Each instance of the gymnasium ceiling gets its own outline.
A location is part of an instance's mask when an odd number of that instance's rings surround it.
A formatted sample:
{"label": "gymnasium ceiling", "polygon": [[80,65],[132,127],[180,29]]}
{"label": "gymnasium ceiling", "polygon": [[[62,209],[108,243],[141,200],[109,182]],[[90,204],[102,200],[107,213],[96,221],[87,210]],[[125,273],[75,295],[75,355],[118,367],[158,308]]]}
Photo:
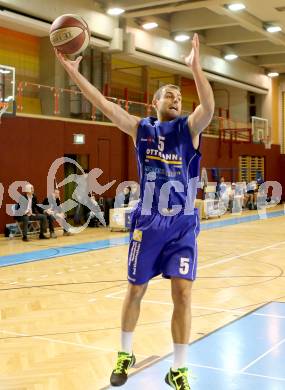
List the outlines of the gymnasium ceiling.
{"label": "gymnasium ceiling", "polygon": [[[125,13],[120,17],[129,25],[140,27],[144,21],[156,21],[160,27],[151,33],[169,37],[178,32],[199,33],[200,39],[206,46],[213,47],[224,53],[235,53],[243,60],[259,66],[269,71],[277,71],[285,74],[285,0],[235,0],[231,1],[225,0],[194,0],[190,1],[178,0],[117,0],[111,4],[125,9]],[[229,10],[225,5],[240,2],[246,6],[245,10],[234,12]],[[264,27],[268,24],[279,24],[283,31],[275,33],[268,33]],[[95,6],[104,11],[112,1],[95,1]]]}

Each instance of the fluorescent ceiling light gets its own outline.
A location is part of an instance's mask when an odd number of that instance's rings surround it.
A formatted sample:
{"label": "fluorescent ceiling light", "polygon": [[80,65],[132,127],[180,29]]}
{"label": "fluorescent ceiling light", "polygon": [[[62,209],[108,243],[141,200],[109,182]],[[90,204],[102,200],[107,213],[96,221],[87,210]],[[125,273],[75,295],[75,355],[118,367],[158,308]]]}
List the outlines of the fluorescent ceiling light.
{"label": "fluorescent ceiling light", "polygon": [[282,28],[279,26],[267,26],[266,29],[268,32],[273,33],[282,31]]}
{"label": "fluorescent ceiling light", "polygon": [[125,10],[121,8],[110,8],[107,10],[107,14],[111,15],[112,16],[116,16],[120,15],[125,12]]}
{"label": "fluorescent ceiling light", "polygon": [[185,34],[178,34],[174,37],[175,41],[180,42],[184,42],[190,39],[190,36]]}
{"label": "fluorescent ceiling light", "polygon": [[158,27],[158,24],[154,22],[147,22],[149,23],[145,23],[141,26],[146,30],[150,30]]}
{"label": "fluorescent ceiling light", "polygon": [[274,77],[278,77],[279,75],[279,73],[277,72],[270,72],[266,75],[269,75],[267,76],[273,78]]}
{"label": "fluorescent ceiling light", "polygon": [[235,54],[226,54],[224,57],[225,60],[227,60],[231,61],[236,59],[239,57]]}
{"label": "fluorescent ceiling light", "polygon": [[246,8],[244,4],[240,3],[235,3],[227,5],[227,8],[232,11],[238,11],[242,10]]}

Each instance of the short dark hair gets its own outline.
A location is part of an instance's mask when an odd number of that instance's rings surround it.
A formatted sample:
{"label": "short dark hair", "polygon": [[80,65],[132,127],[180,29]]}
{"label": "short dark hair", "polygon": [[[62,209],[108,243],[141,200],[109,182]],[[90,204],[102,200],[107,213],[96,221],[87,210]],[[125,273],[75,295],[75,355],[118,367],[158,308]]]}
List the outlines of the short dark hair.
{"label": "short dark hair", "polygon": [[181,90],[179,86],[172,84],[167,84],[162,86],[154,92],[153,99],[155,99],[159,100],[161,97],[163,89],[168,88],[170,88],[178,90],[180,92]]}

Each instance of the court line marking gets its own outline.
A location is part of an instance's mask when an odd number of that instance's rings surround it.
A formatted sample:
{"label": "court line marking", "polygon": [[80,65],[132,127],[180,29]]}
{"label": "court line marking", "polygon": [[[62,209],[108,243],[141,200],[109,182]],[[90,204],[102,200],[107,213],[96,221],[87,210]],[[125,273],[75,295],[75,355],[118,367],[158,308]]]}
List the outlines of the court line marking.
{"label": "court line marking", "polygon": [[262,316],[271,318],[280,319],[285,319],[285,316],[272,314],[261,313],[257,313],[254,315],[258,316]]}
{"label": "court line marking", "polygon": [[[219,260],[213,263],[208,264],[204,265],[198,267],[198,270],[209,268],[210,268],[218,264],[229,262],[238,258],[244,257],[254,253],[256,253],[279,246],[285,244],[285,241],[281,241],[274,244],[260,248],[253,250],[237,255],[229,257],[225,259]],[[127,290],[125,289],[118,292],[113,293],[106,296],[107,297],[113,298],[114,295],[117,295],[122,292],[126,292]],[[158,279],[160,280],[150,281],[149,284],[154,284],[154,282],[158,283],[165,279]]]}
{"label": "court line marking", "polygon": [[[203,266],[198,267],[198,271],[199,270],[207,268],[210,268],[218,264],[226,263],[239,258],[247,256],[251,254],[260,252],[281,245],[285,244],[285,241],[281,241],[274,244],[253,250],[243,253],[239,255],[232,256]],[[238,314],[246,314],[247,312],[235,310],[226,309],[218,308],[208,308],[208,310],[224,312],[232,312]],[[123,289],[105,296],[107,298],[123,300],[124,298],[116,296],[127,291],[127,289]],[[167,302],[151,300],[144,300],[143,298],[142,302],[148,303],[152,303],[166,305],[172,305],[172,302]],[[148,283],[150,284],[160,283],[163,279],[151,281]],[[199,308],[207,310],[207,307],[197,306],[191,306],[194,308]],[[258,314],[260,315],[267,316],[266,314]]]}
{"label": "court line marking", "polygon": [[[243,311],[238,309],[230,309],[220,308],[210,307],[212,308],[196,305],[195,305],[190,306],[194,309],[199,309],[208,311],[219,312],[228,312],[228,313],[244,315],[248,313],[248,315],[259,316],[282,319],[285,319],[285,316],[282,316],[270,314],[261,313],[263,314],[251,313],[247,311]],[[161,301],[155,300],[144,300],[143,298],[142,303],[146,303],[155,304],[166,305],[173,306],[172,302]],[[124,297],[122,297],[112,296],[115,294],[126,292],[126,290],[121,290],[118,292],[109,294],[104,297],[107,298],[120,300],[124,300]]]}
{"label": "court line marking", "polygon": [[285,241],[282,241],[277,243],[260,248],[243,253],[239,255],[232,256],[225,259],[219,260],[213,263],[208,264],[198,267],[198,270],[210,268],[210,267],[228,262],[240,258],[256,253],[261,252],[265,250],[274,248],[280,245],[281,245],[285,244]]}
{"label": "court line marking", "polygon": [[[32,336],[26,333],[21,333],[10,331],[0,329],[0,332],[4,334],[17,336],[26,337],[32,339],[33,339],[61,344],[73,346],[82,348],[98,350],[98,351],[107,352],[118,352],[115,349],[99,347],[91,345],[79,343],[66,341],[59,339],[55,339],[47,337],[41,336]],[[149,357],[146,355],[137,354],[137,356],[145,357]]]}
{"label": "court line marking", "polygon": [[[87,349],[97,350],[103,352],[110,353],[108,352],[117,353],[117,349],[99,347],[91,345],[72,342],[40,336],[31,336],[25,333],[21,333],[10,331],[0,329],[0,332],[4,334],[27,337],[38,340],[49,342],[73,346],[82,348]],[[187,363],[188,367],[189,366],[204,368],[221,371],[229,373],[239,374],[264,378],[285,381],[285,378],[274,377],[257,374],[244,372],[243,370],[238,371],[215,367],[191,363]],[[145,359],[152,356],[141,354],[136,353],[136,356],[141,357]],[[172,360],[166,358],[165,361],[172,363]],[[285,343],[285,339],[281,341]],[[282,342],[278,343],[279,344]]]}
{"label": "court line marking", "polygon": [[[222,368],[215,367],[204,365],[192,363],[187,363],[187,366],[192,367],[204,368],[213,370],[225,372],[225,373],[236,374],[241,375],[239,374],[250,376],[258,377],[275,380],[284,381],[285,381],[285,378],[281,377],[275,377],[258,374],[252,373],[243,372],[242,370],[234,370]],[[168,359],[166,359],[167,362],[172,363],[172,360]]]}
{"label": "court line marking", "polygon": [[[127,245],[129,242],[129,236],[123,236],[121,237],[111,238],[107,240],[100,240],[92,242],[86,242],[79,244],[74,244],[63,246],[59,246],[51,248],[44,246],[42,250],[14,254],[2,256],[0,256],[0,267],[4,267],[9,266],[44,260],[49,260],[74,254],[77,254],[112,248],[114,247]],[[201,230],[205,230],[214,229],[222,227],[226,227],[246,222],[253,222],[261,219],[257,213],[250,216],[245,216],[218,221],[201,223]],[[279,211],[267,212],[267,217],[272,218],[284,216],[285,210],[277,210]],[[22,260],[18,258],[22,256]],[[54,253],[49,254],[50,251]],[[73,253],[71,250],[73,247]]]}
{"label": "court line marking", "polygon": [[243,372],[252,366],[260,360],[269,354],[274,350],[284,343],[285,342],[285,338],[276,344],[271,348],[267,351],[251,362],[246,366],[241,369],[242,373]]}

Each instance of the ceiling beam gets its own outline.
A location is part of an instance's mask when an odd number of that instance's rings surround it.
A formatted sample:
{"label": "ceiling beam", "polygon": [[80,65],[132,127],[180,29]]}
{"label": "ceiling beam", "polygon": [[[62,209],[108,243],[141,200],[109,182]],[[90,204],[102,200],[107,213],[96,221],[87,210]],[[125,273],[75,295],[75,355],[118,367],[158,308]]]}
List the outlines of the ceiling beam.
{"label": "ceiling beam", "polygon": [[233,27],[227,27],[220,29],[212,29],[206,30],[204,35],[205,37],[205,43],[209,46],[213,46],[226,45],[234,43],[249,42],[261,41],[265,39],[263,36],[258,33],[248,31],[243,28],[239,26]]}
{"label": "ceiling beam", "polygon": [[204,8],[181,12],[177,12],[172,15],[170,21],[170,27],[172,32],[181,31],[195,31],[207,29],[211,28],[215,28],[231,26],[238,25],[238,22],[232,19],[227,16],[222,15],[218,15],[211,11],[205,8]]}
{"label": "ceiling beam", "polygon": [[257,32],[264,36],[266,40],[267,39],[275,44],[280,45],[285,45],[285,35],[282,33],[274,33],[274,34],[267,32],[264,28],[264,23],[253,15],[248,13],[247,11],[235,12],[230,11],[229,9],[221,5],[219,8],[221,13],[230,17],[234,19],[243,27],[253,32]]}
{"label": "ceiling beam", "polygon": [[248,43],[244,43],[232,45],[231,47],[234,53],[235,53],[240,57],[252,56],[265,55],[276,54],[281,53],[285,53],[285,46],[279,45],[274,45],[273,43],[266,41],[259,41],[261,42]]}
{"label": "ceiling beam", "polygon": [[[156,7],[161,7],[173,4],[173,0],[135,0],[137,1],[129,0],[120,0],[122,1],[117,1],[117,6],[119,6],[124,9],[128,11],[132,11],[141,10],[145,8]],[[183,2],[186,0],[175,0],[175,3]],[[107,1],[103,1],[104,4]]]}
{"label": "ceiling beam", "polygon": [[258,57],[257,62],[258,60],[258,65],[263,66],[269,66],[280,65],[284,65],[285,63],[285,54],[276,54],[274,55],[270,55],[262,56]]}
{"label": "ceiling beam", "polygon": [[167,5],[163,6],[161,5],[152,7],[148,4],[143,6],[145,8],[138,8],[137,3],[134,7],[126,8],[126,12],[122,15],[127,18],[140,17],[150,15],[155,15],[160,14],[171,13],[188,10],[201,8],[209,6],[214,6],[217,2],[214,0],[202,0],[200,1],[195,1],[194,3],[190,2],[179,4],[177,6],[177,1],[172,1],[168,3],[172,5]]}

